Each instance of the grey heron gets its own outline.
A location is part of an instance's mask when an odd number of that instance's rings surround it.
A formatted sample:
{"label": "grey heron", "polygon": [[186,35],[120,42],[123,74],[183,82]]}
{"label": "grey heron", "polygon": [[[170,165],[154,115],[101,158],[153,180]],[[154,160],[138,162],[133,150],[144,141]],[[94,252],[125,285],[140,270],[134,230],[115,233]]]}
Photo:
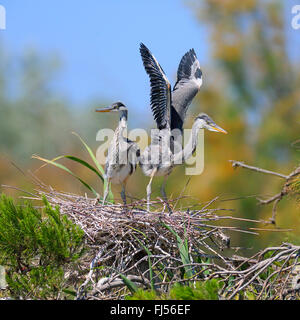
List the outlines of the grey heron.
{"label": "grey heron", "polygon": [[187,110],[190,105],[192,101],[199,91],[202,85],[202,73],[199,62],[195,53],[194,49],[190,49],[182,58],[179,64],[177,72],[177,80],[172,91],[171,100],[171,104],[170,108],[171,112],[171,129],[178,129],[182,131],[184,122],[186,115]]}
{"label": "grey heron", "polygon": [[137,144],[127,138],[125,134],[127,128],[128,108],[121,102],[117,102],[108,107],[96,109],[96,112],[119,112],[120,116],[119,124],[114,133],[114,135],[109,147],[105,167],[105,177],[107,180],[107,185],[104,191],[103,200],[103,204],[105,203],[108,193],[110,183],[119,184],[122,186],[121,196],[124,204],[126,205],[126,198],[125,189],[128,178],[133,174],[136,169],[137,163],[140,156],[140,150]]}
{"label": "grey heron", "polygon": [[199,62],[193,49],[187,52],[181,60],[178,70],[178,78],[172,93],[170,83],[165,74],[162,68],[154,56],[146,46],[141,43],[140,47],[140,51],[144,67],[150,79],[151,91],[151,107],[158,129],[155,135],[152,136],[151,144],[145,149],[140,159],[140,165],[144,174],[151,178],[147,186],[147,210],[149,211],[150,207],[151,187],[154,176],[163,176],[164,180],[161,186],[161,193],[167,204],[168,209],[171,214],[171,210],[168,204],[165,189],[166,181],[175,164],[190,157],[195,150],[198,139],[198,133],[200,129],[206,129],[217,132],[228,133],[220,127],[208,116],[202,113],[196,117],[193,125],[190,140],[183,151],[181,146],[180,151],[175,151],[175,143],[179,143],[174,140],[174,129],[182,130],[182,128],[187,109],[193,99],[199,90],[202,84],[202,74]]}

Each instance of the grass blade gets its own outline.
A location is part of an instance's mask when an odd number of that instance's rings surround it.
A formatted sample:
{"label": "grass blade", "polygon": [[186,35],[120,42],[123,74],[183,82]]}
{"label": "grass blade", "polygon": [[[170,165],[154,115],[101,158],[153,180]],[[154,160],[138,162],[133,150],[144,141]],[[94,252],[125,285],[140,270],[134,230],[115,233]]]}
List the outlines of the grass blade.
{"label": "grass blade", "polygon": [[[55,162],[61,159],[65,158],[71,160],[80,164],[86,167],[95,173],[100,178],[102,182],[104,182],[104,178],[101,175],[95,168],[85,161],[77,157],[69,155],[63,155],[52,159],[51,161]],[[48,164],[45,164],[36,170],[37,171],[39,170]],[[34,155],[33,158],[35,157]]]}
{"label": "grass blade", "polygon": [[104,170],[103,168],[98,161],[95,156],[92,150],[91,149],[79,135],[80,134],[78,134],[74,132],[71,133],[75,135],[80,139],[80,140],[85,147],[89,154],[91,158],[95,164],[97,168],[102,175],[103,177],[105,173],[104,174]]}
{"label": "grass blade", "polygon": [[[141,234],[142,234],[145,239],[148,239],[147,235],[141,231],[137,229],[130,226],[128,226],[128,227],[137,232]],[[152,265],[150,260],[149,262],[149,270],[151,270],[150,274],[150,278],[153,279]],[[166,271],[168,275],[168,276],[171,280],[174,276],[174,275],[171,271],[167,269]],[[147,249],[149,248],[145,247],[142,243],[140,243],[143,247],[147,253],[149,257],[150,254],[151,256],[151,252]],[[165,268],[165,266],[161,263],[159,263],[159,265],[162,269],[163,271]],[[152,289],[154,290],[154,285],[153,281],[151,280],[150,279],[151,285],[152,288],[152,284],[153,282],[153,287]],[[140,241],[140,240],[136,238],[138,241],[139,243]],[[164,277],[160,278],[163,279],[163,278]]]}
{"label": "grass blade", "polygon": [[78,180],[88,189],[89,189],[97,198],[98,194],[95,190],[79,177],[75,174],[69,169],[63,165],[51,160],[45,159],[36,155],[34,155],[31,157],[39,160],[57,167],[67,172],[77,179]]}
{"label": "grass blade", "polygon": [[[76,135],[80,140],[85,147],[100,173],[101,173],[103,177],[104,189],[105,191],[108,182],[107,181],[104,177],[105,177],[105,173],[103,168],[100,164],[96,157],[91,149],[80,136],[80,135],[75,132],[72,132],[72,134]],[[109,188],[108,201],[113,201],[114,198],[111,190],[111,186],[109,184]]]}
{"label": "grass blade", "polygon": [[97,174],[97,175],[101,180],[104,184],[104,179],[102,175],[91,165],[85,161],[81,159],[74,156],[66,155],[65,156],[61,156],[63,157],[79,163],[86,167],[92,171]]}
{"label": "grass blade", "polygon": [[151,290],[155,291],[153,276],[153,270],[151,261],[151,257],[152,255],[150,251],[137,237],[133,234],[134,237],[144,249],[148,255],[149,271],[150,280]]}
{"label": "grass blade", "polygon": [[132,293],[136,293],[138,291],[138,287],[130,280],[124,275],[120,273],[119,274],[122,279],[124,283],[127,287]]}
{"label": "grass blade", "polygon": [[[181,259],[183,265],[187,265],[191,264],[190,255],[189,256],[188,245],[187,240],[183,241],[174,229],[167,225],[163,222],[161,221],[162,224],[176,237],[178,248],[180,253]],[[187,277],[190,278],[194,275],[190,266],[186,266],[184,267]]]}

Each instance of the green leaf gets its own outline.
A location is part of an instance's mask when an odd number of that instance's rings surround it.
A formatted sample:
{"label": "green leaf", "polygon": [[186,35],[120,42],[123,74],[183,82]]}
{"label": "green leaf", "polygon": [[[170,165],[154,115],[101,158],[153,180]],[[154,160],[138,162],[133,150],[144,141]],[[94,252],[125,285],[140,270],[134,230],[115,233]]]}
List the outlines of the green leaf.
{"label": "green leaf", "polygon": [[[171,233],[175,235],[182,262],[185,265],[191,264],[190,255],[189,256],[188,245],[187,240],[183,241],[173,228],[172,228],[164,223],[165,222],[161,222]],[[186,266],[184,267],[187,277],[190,278],[194,275],[190,266]]]}
{"label": "green leaf", "polygon": [[76,297],[76,292],[72,290],[67,289],[63,289],[62,291],[67,294],[72,296]]}
{"label": "green leaf", "polygon": [[104,182],[104,178],[102,176],[95,168],[85,161],[77,157],[69,155],[63,155],[52,159],[51,161],[55,162],[61,159],[65,158],[81,164],[82,165],[86,167],[90,170],[97,174],[97,176],[102,180],[100,181]]}
{"label": "green leaf", "polygon": [[141,231],[131,226],[128,226],[129,228],[141,234],[142,234],[145,239],[148,239],[147,235]]}
{"label": "green leaf", "polygon": [[[156,300],[158,297],[156,292],[154,291],[138,289],[138,291],[132,295],[125,296],[125,300]],[[161,297],[159,297],[159,299],[164,299]]]}
{"label": "green leaf", "polygon": [[91,158],[100,172],[101,172],[102,176],[104,176],[105,175],[103,167],[102,167],[96,158],[92,150],[91,149],[85,142],[77,133],[73,132],[72,133],[72,134],[76,135],[80,140],[87,150]]}
{"label": "green leaf", "polygon": [[104,182],[104,178],[103,177],[95,168],[85,161],[81,159],[74,156],[67,155],[59,157],[60,158],[66,158],[79,163],[86,167],[92,171],[97,174],[97,176],[102,180],[100,181]]}
{"label": "green leaf", "polygon": [[33,155],[32,158],[34,158],[44,162],[48,163],[61,169],[67,172],[77,179],[78,180],[88,189],[97,197],[98,195],[98,193],[90,186],[79,177],[75,174],[69,169],[63,165],[51,160],[45,159],[36,155]]}
{"label": "green leaf", "polygon": [[[103,177],[105,177],[105,173],[103,168],[98,161],[96,157],[91,149],[80,136],[76,132],[72,132],[72,134],[76,135],[80,140],[85,147],[89,154],[91,158],[95,164],[98,170],[99,170]],[[114,198],[111,190],[111,186],[109,185],[108,201],[113,201]],[[108,182],[107,179],[104,178],[104,189],[105,191]]]}
{"label": "green leaf", "polygon": [[154,286],[153,271],[151,260],[151,257],[152,255],[150,251],[137,237],[133,234],[134,237],[144,249],[148,255],[149,270],[150,282],[151,286],[151,290],[155,290]]}
{"label": "green leaf", "polygon": [[124,275],[120,273],[119,274],[122,279],[124,283],[132,293],[136,293],[138,291],[138,287],[130,280]]}

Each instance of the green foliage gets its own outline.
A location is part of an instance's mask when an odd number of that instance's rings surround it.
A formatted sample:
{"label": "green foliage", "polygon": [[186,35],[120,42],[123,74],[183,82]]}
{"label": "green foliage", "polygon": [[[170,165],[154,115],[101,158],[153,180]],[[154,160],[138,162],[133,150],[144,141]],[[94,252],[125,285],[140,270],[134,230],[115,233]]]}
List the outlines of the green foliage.
{"label": "green foliage", "polygon": [[213,279],[211,280],[196,282],[195,286],[185,286],[178,284],[174,285],[170,292],[170,298],[176,300],[218,300],[218,290],[220,289],[220,285],[218,281],[219,280]]}
{"label": "green foliage", "polygon": [[138,289],[134,294],[130,296],[126,296],[125,299],[128,300],[161,300],[159,299],[163,296],[159,296],[155,291],[151,290],[146,290]]}
{"label": "green foliage", "polygon": [[159,294],[152,290],[142,290],[140,289],[135,293],[131,296],[126,297],[127,300],[219,300],[218,293],[220,286],[220,282],[215,279],[211,279],[213,280],[201,281],[197,282],[192,285],[183,285],[176,283],[170,290],[167,294]]}
{"label": "green foliage", "polygon": [[174,229],[167,225],[162,222],[162,223],[176,238],[177,243],[181,258],[182,262],[182,263],[185,267],[184,268],[186,276],[189,278],[193,276],[193,271],[191,267],[189,265],[191,262],[188,245],[187,239],[182,240],[178,234]]}
{"label": "green foliage", "polygon": [[295,180],[291,183],[290,190],[292,195],[296,198],[299,203],[300,199],[300,178],[298,175]]}
{"label": "green foliage", "polygon": [[[96,166],[100,174],[98,174],[98,176],[102,175],[102,179],[101,179],[104,185],[104,188],[105,190],[108,182],[106,178],[105,177],[104,171],[102,167],[94,154],[91,149],[77,133],[72,133],[78,136],[78,137],[86,149],[90,156],[90,157]],[[113,202],[113,194],[112,194],[110,186],[109,187],[109,191],[107,200]]]}
{"label": "green foliage", "polygon": [[62,292],[64,280],[64,274],[65,268],[74,264],[83,253],[82,243],[83,239],[83,231],[64,215],[61,215],[58,207],[53,208],[44,197],[44,210],[38,210],[29,203],[22,205],[15,205],[11,199],[2,194],[0,201],[0,265],[4,265],[6,269],[6,279],[11,296],[17,298],[21,296],[33,299],[48,299],[55,298]]}
{"label": "green foliage", "polygon": [[20,297],[24,298],[49,300],[50,299],[57,299],[62,292],[61,287],[63,280],[64,276],[64,272],[62,267],[56,268],[49,266],[38,266],[22,274],[16,272],[7,277],[7,282],[9,289],[10,293],[15,297]]}
{"label": "green foliage", "polygon": [[122,279],[124,283],[127,287],[132,293],[136,293],[138,291],[138,287],[136,286],[134,282],[133,282],[125,276],[123,274],[119,273],[119,274]]}
{"label": "green foliage", "polygon": [[56,162],[58,160],[62,158],[66,158],[79,163],[89,168],[90,169],[84,161],[78,158],[71,156],[59,156],[52,160],[45,159],[41,157],[34,155],[33,158],[37,159],[52,165],[63,170],[68,173],[74,177],[79,181],[89,190],[97,197],[98,194],[97,193],[93,187],[92,187],[78,176],[65,166],[61,164]]}
{"label": "green foliage", "polygon": [[251,290],[253,291],[247,290],[244,292],[245,300],[256,300],[257,291],[256,293],[254,289]]}
{"label": "green foliage", "polygon": [[154,286],[153,271],[151,260],[151,257],[152,255],[150,251],[134,234],[133,235],[139,243],[141,246],[146,252],[148,256],[149,271],[149,275],[150,279],[151,289],[154,290]]}
{"label": "green foliage", "polygon": [[[95,189],[74,173],[70,169],[63,165],[56,162],[59,160],[64,158],[72,161],[78,163],[91,171],[97,175],[97,176],[103,184],[105,189],[107,185],[108,181],[105,177],[104,171],[91,149],[77,133],[72,133],[78,137],[86,149],[92,160],[96,166],[96,168],[91,165],[82,159],[74,156],[69,155],[65,155],[59,156],[51,160],[45,159],[39,156],[35,155],[34,154],[33,158],[40,160],[46,163],[46,164],[50,164],[65,171],[74,177],[97,197],[99,196]],[[113,195],[109,187],[108,201],[113,201]]]}

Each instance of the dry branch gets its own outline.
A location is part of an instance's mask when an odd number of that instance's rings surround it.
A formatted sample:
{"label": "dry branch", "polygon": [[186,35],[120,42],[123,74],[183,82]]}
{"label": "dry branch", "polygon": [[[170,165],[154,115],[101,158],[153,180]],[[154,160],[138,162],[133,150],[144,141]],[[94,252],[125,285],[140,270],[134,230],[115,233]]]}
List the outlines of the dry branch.
{"label": "dry branch", "polygon": [[268,170],[252,166],[245,164],[241,161],[229,160],[232,164],[233,169],[234,168],[238,168],[239,167],[254,171],[261,173],[272,175],[282,178],[286,181],[285,182],[280,192],[269,198],[264,200],[262,199],[257,198],[260,204],[264,205],[268,204],[273,203],[272,214],[272,218],[271,216],[270,221],[272,224],[276,224],[276,218],[277,206],[284,196],[286,196],[290,191],[290,186],[292,179],[299,175],[300,175],[300,166],[298,167],[288,175],[283,175],[283,174]]}
{"label": "dry branch", "polygon": [[[243,290],[247,288],[254,288],[258,294],[256,298],[258,299],[283,298],[289,294],[296,293],[299,289],[299,284],[295,283],[295,278],[299,279],[300,270],[299,269],[300,264],[299,262],[300,246],[295,246],[289,243],[285,243],[278,247],[272,247],[268,248],[248,259],[242,258],[237,260],[241,260],[234,270],[224,270],[213,273],[209,278],[220,277],[224,278],[224,283],[228,284],[230,277],[234,275],[234,278],[229,286],[225,285],[223,290],[223,294],[226,299],[232,299]],[[274,271],[265,279],[262,275],[268,268]],[[269,255],[267,253],[272,253],[271,257],[264,258]],[[277,265],[279,261],[281,265]]]}

